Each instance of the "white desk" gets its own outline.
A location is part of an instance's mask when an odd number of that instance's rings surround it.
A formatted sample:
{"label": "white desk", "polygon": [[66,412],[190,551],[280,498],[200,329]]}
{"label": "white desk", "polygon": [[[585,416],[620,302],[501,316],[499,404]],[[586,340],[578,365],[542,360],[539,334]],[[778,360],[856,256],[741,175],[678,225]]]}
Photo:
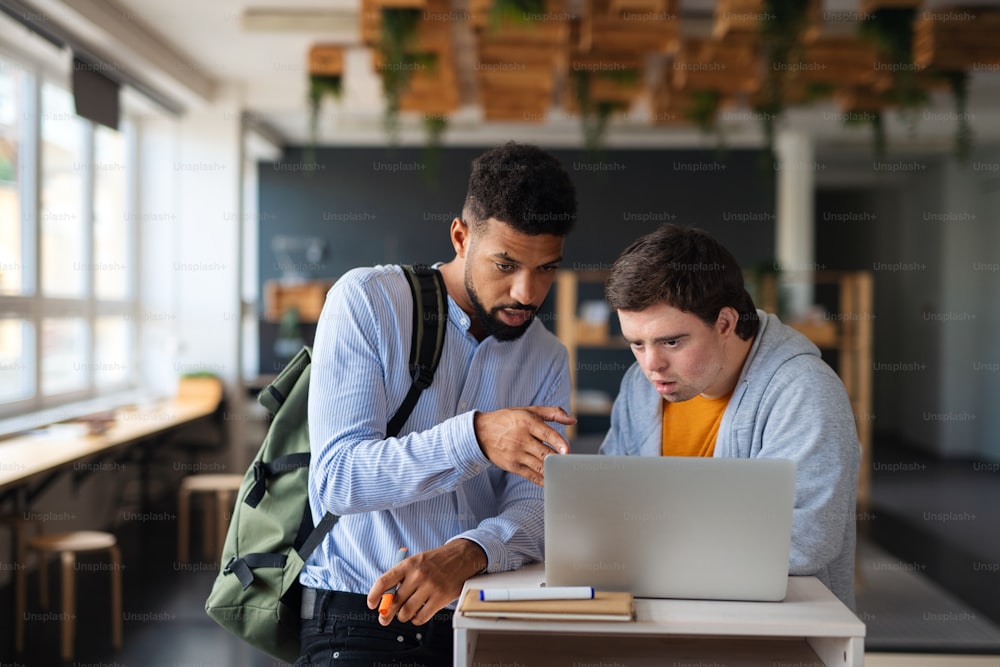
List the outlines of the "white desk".
{"label": "white desk", "polygon": [[[814,577],[790,577],[786,599],[779,603],[645,599],[635,599],[636,620],[629,622],[558,622],[471,618],[454,614],[454,666],[492,665],[598,667],[710,665],[800,666],[811,665],[863,666],[865,625]],[[478,576],[467,581],[464,589],[537,585],[544,580],[544,566],[534,563],[518,571]]]}

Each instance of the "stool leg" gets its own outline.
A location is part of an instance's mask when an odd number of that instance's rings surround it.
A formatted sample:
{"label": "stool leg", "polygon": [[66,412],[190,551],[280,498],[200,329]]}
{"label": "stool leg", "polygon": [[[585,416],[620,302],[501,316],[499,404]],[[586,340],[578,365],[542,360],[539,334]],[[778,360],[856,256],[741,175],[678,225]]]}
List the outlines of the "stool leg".
{"label": "stool leg", "polygon": [[48,610],[50,605],[48,575],[47,554],[44,552],[38,552],[39,593],[40,597],[40,605],[43,610]]}
{"label": "stool leg", "polygon": [[202,513],[203,521],[202,530],[203,538],[202,555],[203,559],[210,558],[215,551],[214,544],[215,531],[213,510],[212,505],[212,496],[208,494],[201,494],[202,500]]}
{"label": "stool leg", "polygon": [[232,501],[232,492],[227,490],[219,490],[216,494],[216,518],[215,522],[217,530],[216,545],[216,550],[214,556],[214,562],[221,561],[221,555],[224,548],[226,536],[229,524],[229,520],[226,516],[231,505]]}
{"label": "stool leg", "polygon": [[61,652],[63,660],[67,661],[72,660],[75,629],[75,580],[74,576],[75,554],[69,550],[61,553],[62,567],[62,623]]}
{"label": "stool leg", "polygon": [[21,526],[15,525],[16,548],[15,579],[14,583],[15,587],[16,612],[15,627],[15,649],[17,653],[22,653],[24,649],[25,621],[26,609],[26,580],[27,556],[26,537]]}
{"label": "stool leg", "polygon": [[182,487],[179,492],[178,499],[178,562],[187,564],[189,552],[189,526],[190,492],[188,489]]}
{"label": "stool leg", "polygon": [[112,564],[111,582],[112,588],[112,604],[111,608],[112,618],[112,642],[115,649],[120,651],[122,644],[122,585],[121,562],[120,548],[115,544],[110,549]]}

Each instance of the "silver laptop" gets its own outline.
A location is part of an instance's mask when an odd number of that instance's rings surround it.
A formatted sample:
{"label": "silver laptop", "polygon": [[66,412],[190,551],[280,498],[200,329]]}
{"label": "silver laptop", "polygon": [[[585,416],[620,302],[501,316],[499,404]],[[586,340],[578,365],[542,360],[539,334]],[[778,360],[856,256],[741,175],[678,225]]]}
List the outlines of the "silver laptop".
{"label": "silver laptop", "polygon": [[551,586],[587,585],[602,590],[631,592],[637,597],[769,601],[784,600],[787,584],[794,489],[795,464],[791,460],[580,455],[547,456],[544,463],[545,583]]}

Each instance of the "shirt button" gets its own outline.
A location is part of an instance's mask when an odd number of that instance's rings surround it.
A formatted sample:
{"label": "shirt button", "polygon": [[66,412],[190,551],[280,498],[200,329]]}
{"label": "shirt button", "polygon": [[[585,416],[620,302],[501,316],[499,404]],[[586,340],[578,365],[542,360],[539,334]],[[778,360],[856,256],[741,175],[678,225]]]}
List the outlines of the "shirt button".
{"label": "shirt button", "polygon": [[421,640],[422,639],[422,635],[421,633],[417,633],[415,636],[415,637],[417,640]]}
{"label": "shirt button", "polygon": [[401,643],[402,642],[404,641],[404,637],[400,635],[401,636],[397,636],[397,641]]}
{"label": "shirt button", "polygon": [[461,401],[459,405],[460,409],[464,410],[467,406],[467,402],[465,401]]}

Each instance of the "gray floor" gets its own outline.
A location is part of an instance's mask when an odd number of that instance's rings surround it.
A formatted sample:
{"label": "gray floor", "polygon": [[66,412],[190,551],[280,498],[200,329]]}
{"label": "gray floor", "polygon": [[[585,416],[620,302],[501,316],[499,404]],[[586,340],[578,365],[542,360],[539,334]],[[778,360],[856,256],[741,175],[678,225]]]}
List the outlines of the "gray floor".
{"label": "gray floor", "polygon": [[866,623],[867,635],[865,645],[867,651],[942,652],[1000,654],[1000,626],[932,581],[920,571],[920,565],[901,560],[864,539],[859,546],[859,563],[860,577],[857,595],[857,615]]}

